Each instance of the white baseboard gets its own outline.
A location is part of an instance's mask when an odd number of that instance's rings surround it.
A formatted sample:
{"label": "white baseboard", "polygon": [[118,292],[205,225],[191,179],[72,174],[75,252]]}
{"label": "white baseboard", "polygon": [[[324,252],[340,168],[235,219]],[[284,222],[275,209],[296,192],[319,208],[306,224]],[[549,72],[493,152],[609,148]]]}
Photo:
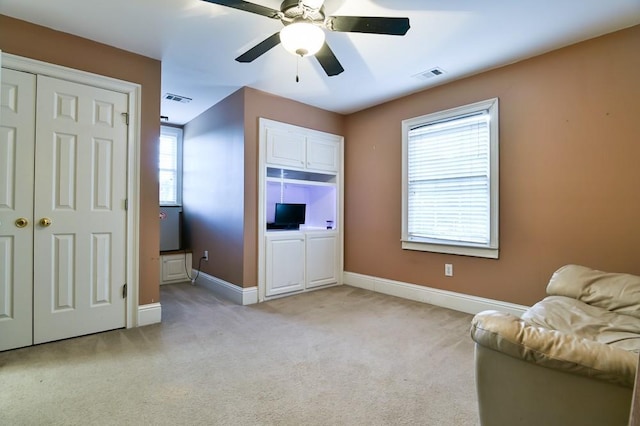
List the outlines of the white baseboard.
{"label": "white baseboard", "polygon": [[152,303],[138,306],[138,326],[143,326],[161,322],[161,303]]}
{"label": "white baseboard", "polygon": [[[246,305],[258,303],[258,288],[256,287],[243,288],[230,283],[202,272],[200,272],[195,284],[206,288],[219,295],[239,305]],[[191,276],[194,277],[198,274],[198,270],[193,270]]]}
{"label": "white baseboard", "polygon": [[475,314],[485,310],[496,310],[511,313],[519,317],[529,307],[496,300],[417,285],[349,272],[343,272],[343,280],[344,284],[377,292],[451,309],[471,314]]}

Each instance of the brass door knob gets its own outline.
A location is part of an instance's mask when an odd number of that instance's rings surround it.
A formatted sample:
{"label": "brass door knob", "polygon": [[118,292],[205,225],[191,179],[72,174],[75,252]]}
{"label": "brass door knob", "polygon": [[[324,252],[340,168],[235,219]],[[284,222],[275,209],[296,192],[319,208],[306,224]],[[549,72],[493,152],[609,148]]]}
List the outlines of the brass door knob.
{"label": "brass door knob", "polygon": [[51,225],[52,223],[51,219],[45,217],[40,220],[40,225],[44,227],[47,227]]}
{"label": "brass door knob", "polygon": [[23,228],[27,226],[28,224],[28,220],[25,218],[22,217],[15,220],[15,226],[19,228]]}

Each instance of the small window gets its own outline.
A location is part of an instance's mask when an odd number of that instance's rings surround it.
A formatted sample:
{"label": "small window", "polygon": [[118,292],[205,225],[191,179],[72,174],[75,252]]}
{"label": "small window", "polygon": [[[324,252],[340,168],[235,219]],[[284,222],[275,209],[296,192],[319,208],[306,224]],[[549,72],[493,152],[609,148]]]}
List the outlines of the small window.
{"label": "small window", "polygon": [[181,205],[182,161],[182,129],[165,126],[161,126],[161,133],[159,143],[159,200],[161,206],[174,205],[172,206]]}
{"label": "small window", "polygon": [[403,163],[402,248],[407,249],[492,258],[498,258],[498,184],[498,133],[498,98],[402,121]]}

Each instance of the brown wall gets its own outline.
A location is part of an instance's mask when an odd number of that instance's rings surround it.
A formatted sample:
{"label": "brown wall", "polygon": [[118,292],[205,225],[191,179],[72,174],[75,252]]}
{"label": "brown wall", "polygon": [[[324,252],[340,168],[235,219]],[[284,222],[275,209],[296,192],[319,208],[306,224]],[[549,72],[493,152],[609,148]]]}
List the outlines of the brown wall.
{"label": "brown wall", "polygon": [[[230,112],[232,118],[230,151],[231,162],[217,165],[225,170],[195,184],[230,185],[237,190],[224,222],[232,229],[196,226],[189,231],[192,236],[204,229],[211,233],[193,239],[194,263],[205,248],[213,259],[226,254],[228,269],[212,270],[212,260],[201,269],[244,288],[257,284],[257,170],[258,116],[345,136],[345,270],[365,274],[523,304],[530,304],[542,297],[549,274],[565,263],[579,263],[601,269],[640,274],[637,250],[640,240],[640,211],[639,122],[640,76],[640,25],[489,72],[399,99],[346,117],[245,87],[232,96]],[[492,97],[500,97],[501,131],[500,260],[493,260],[400,250],[400,122],[408,118]],[[157,146],[160,106],[160,62],[77,37],[0,15],[0,48],[5,52],[142,84],[140,255],[140,305],[159,301],[158,251]],[[454,263],[454,278],[444,278],[443,263]],[[184,132],[204,137],[201,131],[187,125]],[[197,219],[205,222],[210,211],[203,209]],[[184,211],[190,215],[189,197],[188,191]],[[218,235],[226,233],[232,236],[221,243]],[[244,180],[242,197],[236,184]],[[243,127],[237,117],[244,115]]]}
{"label": "brown wall", "polygon": [[142,88],[141,111],[140,170],[140,268],[139,305],[159,302],[159,236],[158,211],[157,143],[159,132],[161,65],[159,61],[131,53],[75,36],[0,15],[0,49],[4,52],[140,84]]}
{"label": "brown wall", "polygon": [[[209,109],[184,126],[183,161],[183,213],[185,228],[185,246],[193,250],[193,261],[195,267],[208,274],[237,285],[243,283],[244,243],[244,114],[244,97],[241,89]],[[198,263],[205,249],[209,251],[209,261]]]}
{"label": "brown wall", "polygon": [[259,119],[261,117],[316,130],[341,135],[344,131],[344,116],[250,88],[245,88],[245,251],[244,287],[256,286],[258,282],[258,242],[257,237],[258,175],[258,153]]}
{"label": "brown wall", "polygon": [[249,88],[242,88],[185,125],[184,129],[183,204],[185,224],[186,245],[194,251],[194,267],[198,268],[198,259],[204,250],[209,250],[210,261],[201,263],[200,268],[203,272],[242,287],[257,286],[258,264],[257,254],[258,246],[257,214],[258,196],[258,150],[259,116],[332,133],[342,134],[344,116]]}
{"label": "brown wall", "polygon": [[[640,95],[640,25],[508,66],[422,92],[347,116],[345,137],[345,270],[380,277],[527,305],[543,298],[548,277],[562,264],[577,263],[599,269],[640,274],[638,248],[640,244]],[[494,97],[500,98],[500,259],[496,260],[401,250],[401,120]],[[444,278],[444,263],[453,263],[454,277]]]}

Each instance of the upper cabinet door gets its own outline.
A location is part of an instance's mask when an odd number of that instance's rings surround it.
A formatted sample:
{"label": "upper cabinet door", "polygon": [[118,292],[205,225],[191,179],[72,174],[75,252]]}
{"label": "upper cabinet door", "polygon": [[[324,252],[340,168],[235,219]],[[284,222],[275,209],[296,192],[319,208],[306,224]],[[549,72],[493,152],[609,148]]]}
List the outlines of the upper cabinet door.
{"label": "upper cabinet door", "polygon": [[301,134],[279,129],[271,128],[266,128],[266,149],[267,147],[266,160],[267,163],[300,168],[305,168],[305,136]]}
{"label": "upper cabinet door", "polygon": [[339,172],[341,159],[341,137],[278,122],[269,122],[264,128],[263,133],[266,143],[266,151],[265,164],[276,165],[294,169],[314,171],[333,174]]}
{"label": "upper cabinet door", "polygon": [[309,136],[307,139],[306,150],[306,168],[321,171],[328,171],[337,173],[339,168],[339,144],[335,139],[331,139],[314,136]]}

